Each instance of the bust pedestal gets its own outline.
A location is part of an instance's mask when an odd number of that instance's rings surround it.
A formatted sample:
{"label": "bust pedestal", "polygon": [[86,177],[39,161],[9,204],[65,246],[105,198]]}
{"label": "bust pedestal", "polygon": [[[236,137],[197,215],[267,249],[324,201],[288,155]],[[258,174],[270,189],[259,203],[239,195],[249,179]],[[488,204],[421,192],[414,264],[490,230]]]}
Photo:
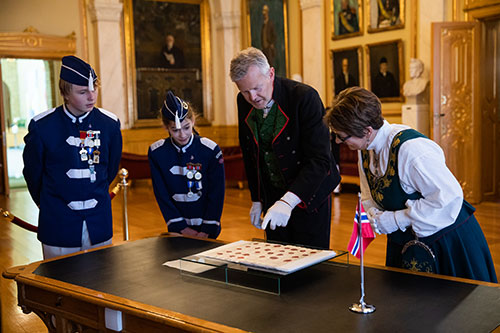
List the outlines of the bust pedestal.
{"label": "bust pedestal", "polygon": [[402,123],[411,127],[415,129],[421,133],[429,137],[429,105],[425,104],[404,104],[402,107]]}
{"label": "bust pedestal", "polygon": [[[405,91],[410,92],[409,94],[406,94],[406,104],[402,105],[402,123],[406,125],[410,126],[428,137],[430,136],[429,111],[429,86],[427,80],[413,80],[405,83]],[[412,88],[418,87],[418,89],[413,89],[413,92],[420,92],[416,94],[412,94]],[[417,85],[414,85],[416,81]]]}

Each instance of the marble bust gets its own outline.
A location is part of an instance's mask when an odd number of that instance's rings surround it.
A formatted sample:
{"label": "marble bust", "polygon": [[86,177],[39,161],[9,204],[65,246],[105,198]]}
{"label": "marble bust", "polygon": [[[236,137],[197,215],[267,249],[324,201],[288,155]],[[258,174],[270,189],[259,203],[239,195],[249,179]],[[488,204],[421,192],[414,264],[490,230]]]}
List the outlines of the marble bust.
{"label": "marble bust", "polygon": [[424,69],[424,65],[422,61],[413,57],[410,61],[410,74],[411,80],[404,83],[403,90],[403,94],[408,97],[411,96],[416,96],[424,92],[428,84],[428,80],[422,77],[421,77]]}

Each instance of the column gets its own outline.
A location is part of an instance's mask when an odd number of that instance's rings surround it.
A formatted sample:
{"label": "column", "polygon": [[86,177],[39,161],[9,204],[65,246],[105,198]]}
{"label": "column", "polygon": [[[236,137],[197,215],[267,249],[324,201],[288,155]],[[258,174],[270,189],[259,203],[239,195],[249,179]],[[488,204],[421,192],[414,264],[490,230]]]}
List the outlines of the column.
{"label": "column", "polygon": [[235,125],[238,123],[236,98],[238,91],[236,86],[231,80],[229,76],[230,61],[241,48],[241,9],[240,11],[241,2],[236,0],[216,0],[211,2],[212,8],[212,38],[214,47],[212,52],[213,62],[213,80],[214,84],[213,89],[214,100],[213,107],[213,116],[212,123],[215,125]]}
{"label": "column", "polygon": [[128,112],[126,105],[126,86],[124,70],[125,69],[124,60],[125,62],[122,40],[121,28],[123,5],[119,0],[94,0],[89,3],[89,10],[94,33],[94,37],[96,66],[101,84],[100,93],[101,102],[100,106],[116,114],[120,119],[123,129],[130,127]]}
{"label": "column", "polygon": [[325,64],[325,60],[324,21],[322,15],[322,0],[300,0],[300,5],[302,13],[302,39],[303,43],[302,47],[303,59],[303,76],[304,82],[314,87],[319,92],[324,104],[328,104],[325,100]]}

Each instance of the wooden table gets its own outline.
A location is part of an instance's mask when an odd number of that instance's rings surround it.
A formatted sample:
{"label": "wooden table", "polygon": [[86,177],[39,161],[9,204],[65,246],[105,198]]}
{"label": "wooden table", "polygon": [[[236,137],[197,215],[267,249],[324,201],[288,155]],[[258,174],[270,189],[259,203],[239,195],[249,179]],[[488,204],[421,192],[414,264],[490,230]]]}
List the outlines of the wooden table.
{"label": "wooden table", "polygon": [[3,273],[3,277],[16,279],[19,304],[26,313],[33,311],[43,319],[50,331],[67,332],[111,332],[105,325],[106,311],[121,313],[123,332],[163,332],[167,331],[224,332],[250,331],[257,332],[429,332],[489,332],[500,326],[500,285],[466,280],[371,267],[365,267],[366,302],[377,306],[375,313],[364,315],[351,312],[347,308],[360,299],[359,265],[323,263],[293,274],[283,279],[281,296],[184,276],[176,269],[163,266],[163,262],[188,256],[221,245],[214,242],[180,237],[162,236],[140,240],[50,261],[40,262],[21,267],[14,267]]}

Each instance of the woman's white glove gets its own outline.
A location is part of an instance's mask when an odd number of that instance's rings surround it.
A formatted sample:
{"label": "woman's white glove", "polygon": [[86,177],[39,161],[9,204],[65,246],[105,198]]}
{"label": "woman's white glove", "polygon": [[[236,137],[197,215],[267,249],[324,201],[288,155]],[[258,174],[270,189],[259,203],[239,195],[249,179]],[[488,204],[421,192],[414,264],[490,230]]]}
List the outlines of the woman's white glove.
{"label": "woman's white glove", "polygon": [[374,231],[379,234],[389,234],[398,230],[399,227],[396,221],[394,212],[390,211],[381,211],[375,207],[370,207],[367,212],[367,216]]}
{"label": "woman's white glove", "polygon": [[254,225],[256,228],[261,229],[262,221],[261,215],[262,213],[262,203],[260,202],[252,202],[252,206],[249,213],[252,225]]}

